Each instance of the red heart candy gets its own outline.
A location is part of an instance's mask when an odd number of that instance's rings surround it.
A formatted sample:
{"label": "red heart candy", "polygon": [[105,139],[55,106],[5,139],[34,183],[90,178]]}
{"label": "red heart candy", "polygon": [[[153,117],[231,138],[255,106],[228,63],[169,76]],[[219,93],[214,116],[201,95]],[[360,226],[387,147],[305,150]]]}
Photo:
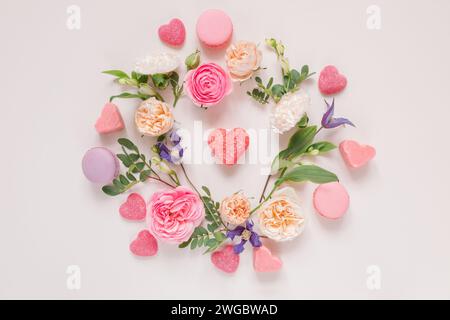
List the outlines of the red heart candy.
{"label": "red heart candy", "polygon": [[157,241],[153,235],[147,230],[141,230],[138,234],[136,239],[130,244],[129,248],[131,252],[135,255],[144,257],[156,255],[158,251],[158,245]]}
{"label": "red heart candy", "polygon": [[145,219],[146,215],[146,203],[142,196],[136,193],[133,193],[128,196],[127,201],[120,206],[119,211],[120,215],[124,218],[130,220],[141,220]]}
{"label": "red heart candy", "polygon": [[343,158],[348,165],[353,168],[359,168],[363,166],[369,162],[376,154],[376,150],[372,146],[366,145],[362,145],[355,141],[351,140],[346,140],[340,143],[339,148],[341,154]]}
{"label": "red heart candy", "polygon": [[103,108],[100,116],[96,122],[95,127],[98,133],[103,134],[109,133],[122,130],[125,126],[122,117],[118,108],[115,104],[111,103],[107,103]]}
{"label": "red heart candy", "polygon": [[233,273],[238,269],[240,259],[239,255],[234,252],[232,245],[227,245],[223,249],[214,252],[211,256],[211,260],[214,265],[219,269],[227,273]]}
{"label": "red heart candy", "polygon": [[173,19],[167,24],[160,26],[158,33],[161,41],[167,44],[174,46],[180,46],[184,43],[186,34],[185,27],[182,21],[177,18]]}
{"label": "red heart candy", "polygon": [[261,247],[253,249],[253,263],[255,271],[260,272],[274,272],[279,270],[282,266],[282,261],[278,257],[274,256],[271,252],[267,247],[261,246]]}
{"label": "red heart candy", "polygon": [[345,88],[347,84],[347,80],[345,76],[339,73],[338,69],[332,65],[328,65],[322,70],[320,74],[318,83],[319,89],[323,94],[328,95],[337,93],[341,91]]}
{"label": "red heart candy", "polygon": [[211,149],[212,154],[216,159],[219,164],[233,165],[236,164],[240,156],[245,153],[249,145],[249,136],[245,129],[241,128],[235,128],[231,130],[227,130],[222,128],[218,128],[211,132],[208,138],[208,144]]}

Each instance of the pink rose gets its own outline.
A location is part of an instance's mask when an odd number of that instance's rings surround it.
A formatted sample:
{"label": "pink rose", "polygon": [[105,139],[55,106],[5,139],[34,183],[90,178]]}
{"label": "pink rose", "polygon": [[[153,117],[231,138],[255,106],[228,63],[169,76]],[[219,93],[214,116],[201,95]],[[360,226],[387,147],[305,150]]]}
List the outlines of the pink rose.
{"label": "pink rose", "polygon": [[200,225],[204,217],[204,208],[201,200],[198,195],[188,188],[181,186],[174,189],[170,189],[160,192],[155,192],[150,199],[149,206],[148,223],[150,232],[162,240],[174,243],[180,243],[189,239],[195,228]]}
{"label": "pink rose", "polygon": [[232,83],[230,77],[223,68],[214,63],[208,63],[200,66],[196,69],[190,71],[186,74],[185,81],[187,92],[196,106],[210,106],[218,103],[227,95],[232,92]]}

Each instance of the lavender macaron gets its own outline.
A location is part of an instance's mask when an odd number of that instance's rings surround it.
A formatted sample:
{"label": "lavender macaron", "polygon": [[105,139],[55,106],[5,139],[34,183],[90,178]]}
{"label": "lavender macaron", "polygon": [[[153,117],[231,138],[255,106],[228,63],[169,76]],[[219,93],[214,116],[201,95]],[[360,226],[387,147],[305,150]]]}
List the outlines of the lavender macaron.
{"label": "lavender macaron", "polygon": [[82,161],[82,169],[85,176],[88,180],[94,183],[102,184],[106,184],[110,183],[117,177],[119,173],[119,169],[120,165],[118,160],[114,153],[108,149],[103,147],[95,147],[88,150],[85,154]]}

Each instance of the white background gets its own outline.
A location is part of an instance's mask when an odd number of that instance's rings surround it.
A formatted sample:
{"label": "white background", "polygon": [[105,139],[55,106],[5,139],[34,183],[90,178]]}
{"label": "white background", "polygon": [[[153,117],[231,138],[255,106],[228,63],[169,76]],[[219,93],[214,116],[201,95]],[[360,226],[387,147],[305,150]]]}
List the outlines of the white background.
{"label": "white background", "polygon": [[[448,206],[450,170],[450,154],[448,149],[450,46],[450,1],[244,1],[240,0],[226,1],[105,1],[43,1],[3,0],[0,5],[1,67],[1,142],[0,298],[184,298],[224,299],[235,298],[269,299],[344,298],[450,298],[450,211]],[[357,171],[348,170],[337,151],[317,162],[337,173],[351,195],[351,209],[341,221],[323,221],[311,207],[313,185],[298,186],[297,190],[310,216],[309,224],[304,234],[293,242],[270,246],[284,262],[283,271],[269,276],[253,272],[250,250],[243,253],[238,271],[231,276],[218,271],[200,251],[192,252],[161,244],[158,256],[147,259],[134,258],[128,250],[129,243],[145,225],[124,221],[117,212],[125,196],[110,198],[85,180],[81,172],[81,158],[88,148],[99,144],[117,150],[115,141],[120,135],[138,139],[131,119],[137,101],[117,101],[129,129],[117,135],[99,137],[92,126],[108,97],[121,89],[100,71],[107,69],[131,69],[136,58],[151,52],[177,51],[182,58],[199,46],[194,30],[197,16],[207,8],[223,8],[234,22],[234,38],[260,42],[264,56],[263,65],[270,68],[261,75],[279,73],[274,56],[263,44],[264,38],[274,36],[284,41],[292,67],[308,64],[314,72],[329,64],[335,64],[349,79],[348,87],[336,100],[337,115],[348,116],[358,127],[335,130],[327,136],[336,143],[347,137],[376,146],[378,154],[368,167]],[[193,106],[187,98],[182,99],[174,113],[183,127],[190,128],[194,120],[202,120],[205,128],[223,127],[268,128],[268,107],[258,106],[244,94],[250,83],[239,87],[220,105],[205,112]],[[259,197],[264,180],[257,164],[231,168],[190,165],[188,169],[196,183],[208,185],[218,200],[241,188],[250,196]],[[157,38],[157,27],[174,17],[182,18],[187,28],[187,41],[181,50],[167,49]],[[325,108],[314,78],[306,87],[313,100],[311,118],[316,122]],[[68,30],[66,8],[73,3],[81,8],[81,30]],[[381,30],[369,30],[366,26],[368,5],[377,4],[381,10]],[[376,264],[381,270],[381,289],[373,291],[366,286],[366,268]],[[81,267],[81,290],[68,290],[66,269],[70,264]],[[223,52],[204,52],[203,61],[223,62]],[[160,186],[148,184],[138,190],[147,198]]]}

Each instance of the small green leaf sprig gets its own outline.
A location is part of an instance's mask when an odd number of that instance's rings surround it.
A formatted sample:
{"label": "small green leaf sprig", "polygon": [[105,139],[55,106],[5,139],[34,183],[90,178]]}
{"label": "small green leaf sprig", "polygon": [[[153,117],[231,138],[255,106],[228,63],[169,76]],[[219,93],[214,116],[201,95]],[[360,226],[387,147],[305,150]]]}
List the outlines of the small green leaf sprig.
{"label": "small green leaf sprig", "polygon": [[285,48],[283,44],[275,39],[271,38],[272,39],[266,39],[266,44],[274,50],[281,65],[283,80],[283,84],[273,84],[274,81],[272,76],[265,85],[260,77],[255,77],[255,80],[257,87],[252,90],[247,92],[247,94],[260,104],[268,104],[271,97],[275,103],[279,102],[284,94],[297,91],[300,87],[301,83],[316,73],[309,73],[309,66],[307,65],[302,66],[301,70],[291,69],[289,65],[288,59],[284,57]]}
{"label": "small green leaf sprig", "polygon": [[116,155],[117,157],[128,171],[120,174],[117,178],[113,180],[112,184],[103,186],[101,191],[110,196],[115,196],[126,192],[139,183],[142,183],[150,179],[158,181],[170,187],[174,188],[180,185],[178,177],[175,171],[169,168],[167,171],[162,171],[170,177],[173,183],[165,181],[152,167],[152,163],[145,155],[141,153],[136,145],[128,139],[124,138],[119,138],[118,142],[122,149],[122,153]]}
{"label": "small green leaf sprig", "polygon": [[192,250],[198,248],[208,248],[204,253],[209,253],[214,251],[220,247],[227,239],[225,232],[227,227],[220,217],[219,209],[220,203],[213,200],[209,189],[205,186],[202,187],[204,194],[200,196],[205,208],[205,214],[206,226],[198,226],[194,231],[189,240],[184,242],[179,245],[179,248],[186,248],[188,247]]}
{"label": "small green leaf sprig", "polygon": [[[170,86],[173,96],[174,96],[173,107],[175,107],[183,93],[184,87],[183,83],[180,83],[180,77],[178,73],[174,71],[167,73],[160,73],[148,75],[139,73],[132,71],[130,75],[121,70],[107,70],[102,73],[114,76],[118,83],[124,86],[136,89],[136,92],[122,92],[121,94],[110,96],[110,102],[117,98],[128,99],[138,98],[139,99],[146,100],[151,97],[153,97],[161,101],[165,101],[160,92],[166,89]],[[185,61],[186,68],[188,71],[197,67],[200,62],[200,51],[198,50],[188,56]]]}

